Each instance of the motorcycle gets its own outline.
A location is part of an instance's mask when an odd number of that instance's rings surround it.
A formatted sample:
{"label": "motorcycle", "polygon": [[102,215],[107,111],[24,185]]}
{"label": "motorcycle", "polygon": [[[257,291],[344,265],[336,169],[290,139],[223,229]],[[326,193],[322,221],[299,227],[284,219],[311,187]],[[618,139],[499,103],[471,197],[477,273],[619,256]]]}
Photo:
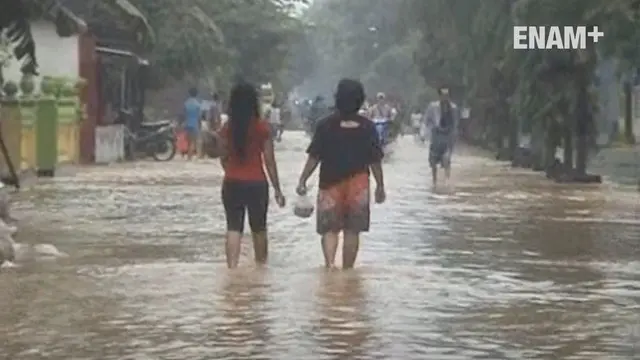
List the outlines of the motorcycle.
{"label": "motorcycle", "polygon": [[374,118],[373,121],[378,134],[379,139],[380,143],[384,146],[388,145],[391,141],[390,140],[389,131],[391,123],[390,119],[384,118]]}
{"label": "motorcycle", "polygon": [[175,126],[171,121],[167,121],[148,122],[144,122],[140,125],[140,129],[135,133],[131,132],[128,128],[125,132],[125,137],[127,145],[131,154],[144,154],[144,156],[153,158],[154,160],[163,162],[172,160],[176,154],[177,150]]}

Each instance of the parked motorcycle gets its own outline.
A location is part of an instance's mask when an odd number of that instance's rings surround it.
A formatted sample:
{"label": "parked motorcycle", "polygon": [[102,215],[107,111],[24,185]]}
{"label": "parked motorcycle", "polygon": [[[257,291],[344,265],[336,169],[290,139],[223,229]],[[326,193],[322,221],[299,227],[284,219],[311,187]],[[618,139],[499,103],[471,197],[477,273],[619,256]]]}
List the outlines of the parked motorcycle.
{"label": "parked motorcycle", "polygon": [[168,121],[147,122],[143,122],[136,133],[132,132],[127,128],[125,132],[125,140],[131,154],[135,156],[141,154],[146,157],[150,157],[157,161],[170,161],[176,156],[177,148],[175,130],[175,126],[172,121]]}
{"label": "parked motorcycle", "polygon": [[375,118],[373,121],[379,137],[380,142],[384,147],[390,143],[390,136],[389,132],[391,123],[389,119],[383,118]]}

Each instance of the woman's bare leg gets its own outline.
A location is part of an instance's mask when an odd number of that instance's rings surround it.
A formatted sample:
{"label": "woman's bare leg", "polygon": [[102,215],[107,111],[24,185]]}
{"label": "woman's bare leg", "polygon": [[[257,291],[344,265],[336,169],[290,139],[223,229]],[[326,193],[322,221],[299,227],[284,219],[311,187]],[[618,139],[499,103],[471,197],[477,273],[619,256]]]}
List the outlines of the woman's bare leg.
{"label": "woman's bare leg", "polygon": [[266,264],[268,257],[268,242],[267,231],[257,232],[252,234],[253,245],[254,249],[254,255],[255,261],[258,265],[262,265]]}
{"label": "woman's bare leg", "polygon": [[226,235],[226,240],[225,247],[227,264],[229,268],[237,268],[239,261],[239,259],[241,248],[242,233],[235,231],[228,231]]}

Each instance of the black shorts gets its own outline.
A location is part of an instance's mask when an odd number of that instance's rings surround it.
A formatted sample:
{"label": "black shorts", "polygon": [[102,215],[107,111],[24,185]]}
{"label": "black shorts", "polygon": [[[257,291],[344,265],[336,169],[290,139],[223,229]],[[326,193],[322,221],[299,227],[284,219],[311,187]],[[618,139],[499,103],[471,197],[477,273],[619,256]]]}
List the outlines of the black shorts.
{"label": "black shorts", "polygon": [[430,149],[429,154],[429,162],[431,167],[435,167],[439,165],[445,168],[450,167],[451,163],[451,145],[448,136],[444,135],[437,135],[431,139]]}
{"label": "black shorts", "polygon": [[222,187],[222,199],[225,211],[227,226],[227,231],[233,231],[244,232],[245,213],[248,212],[249,224],[252,232],[255,233],[266,231],[267,215],[269,200],[269,185],[267,181],[246,181],[224,180]]}

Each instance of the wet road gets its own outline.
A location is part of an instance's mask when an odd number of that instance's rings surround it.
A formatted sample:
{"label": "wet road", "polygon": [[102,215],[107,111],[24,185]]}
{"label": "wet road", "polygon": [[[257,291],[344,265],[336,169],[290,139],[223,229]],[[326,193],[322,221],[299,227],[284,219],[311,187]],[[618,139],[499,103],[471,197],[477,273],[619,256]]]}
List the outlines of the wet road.
{"label": "wet road", "polygon": [[[6,359],[143,359],[308,359],[589,359],[640,359],[640,197],[609,186],[571,189],[534,178],[527,170],[519,173],[471,153],[458,154],[451,189],[435,193],[430,190],[425,150],[408,138],[401,141],[387,163],[388,203],[374,207],[373,232],[364,238],[359,268],[352,272],[325,273],[320,267],[322,259],[312,222],[293,217],[290,208],[271,211],[271,258],[268,270],[254,270],[248,241],[240,269],[231,274],[225,269],[223,244],[224,222],[219,196],[221,169],[216,162],[141,163],[92,168],[71,176],[63,176],[21,194],[15,214],[23,219],[19,242],[52,243],[70,256],[52,261],[34,260],[0,274],[0,348]],[[292,194],[307,140],[297,134],[286,134],[288,138],[277,147],[284,187]]]}

